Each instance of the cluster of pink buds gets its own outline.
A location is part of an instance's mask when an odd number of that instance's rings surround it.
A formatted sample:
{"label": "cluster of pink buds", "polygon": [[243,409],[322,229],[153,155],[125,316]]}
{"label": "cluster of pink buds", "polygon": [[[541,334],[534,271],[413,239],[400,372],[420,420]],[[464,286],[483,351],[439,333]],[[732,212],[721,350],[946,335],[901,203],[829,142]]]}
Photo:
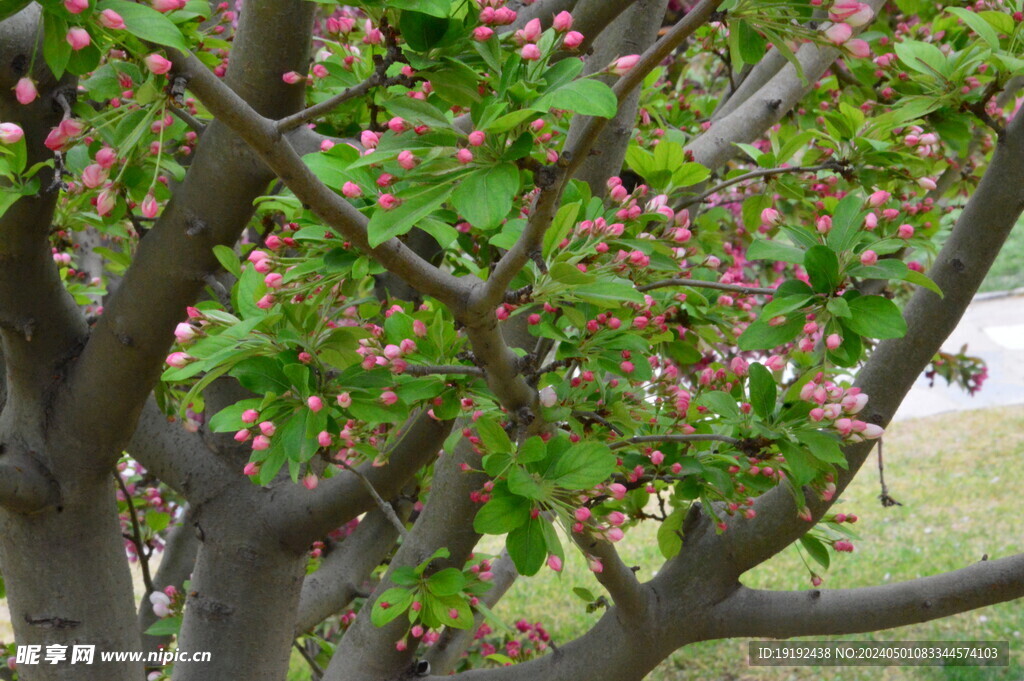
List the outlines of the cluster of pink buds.
{"label": "cluster of pink buds", "polygon": [[880,437],[885,432],[881,426],[850,418],[860,412],[868,403],[868,396],[857,387],[845,388],[825,379],[823,374],[819,373],[816,377],[801,388],[800,398],[815,405],[810,411],[809,418],[816,422],[832,422],[832,427],[844,438],[852,442],[856,442]]}
{"label": "cluster of pink buds", "polygon": [[360,340],[360,346],[356,351],[363,359],[361,364],[364,370],[368,371],[378,366],[387,367],[394,373],[401,374],[408,368],[408,363],[404,357],[417,351],[417,344],[413,339],[409,338],[402,339],[398,344],[387,344],[382,346],[376,339],[368,338]]}
{"label": "cluster of pink buds", "polygon": [[162,590],[153,591],[149,596],[153,612],[158,618],[166,618],[173,615],[173,609],[175,602],[180,600],[180,593],[173,585],[169,585]]}
{"label": "cluster of pink buds", "polygon": [[[517,12],[505,6],[505,0],[478,0],[481,9],[479,17],[481,23],[487,26],[502,26],[514,23],[517,17]],[[477,37],[478,40],[482,39]]]}

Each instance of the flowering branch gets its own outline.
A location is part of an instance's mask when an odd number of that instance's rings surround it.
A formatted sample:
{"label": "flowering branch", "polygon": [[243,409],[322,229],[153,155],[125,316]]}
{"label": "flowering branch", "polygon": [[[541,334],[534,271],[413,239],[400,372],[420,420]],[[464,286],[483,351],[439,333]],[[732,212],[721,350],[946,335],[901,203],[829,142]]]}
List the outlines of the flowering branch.
{"label": "flowering branch", "polygon": [[815,172],[823,170],[830,170],[834,172],[843,172],[847,169],[839,162],[831,160],[825,163],[813,166],[784,167],[756,170],[728,179],[692,198],[682,201],[676,208],[681,209],[702,202],[714,194],[733,185],[749,180],[789,173]]}
{"label": "flowering branch", "polygon": [[743,444],[741,440],[729,436],[713,434],[666,434],[662,435],[636,436],[609,444],[610,449],[615,450],[627,447],[634,444],[668,442],[722,442],[737,447]]}
{"label": "flowering branch", "polygon": [[777,292],[774,288],[754,287],[701,280],[679,279],[667,279],[636,287],[638,291],[644,292],[661,288],[680,286],[688,286],[696,288],[705,288],[752,295],[773,295]]}

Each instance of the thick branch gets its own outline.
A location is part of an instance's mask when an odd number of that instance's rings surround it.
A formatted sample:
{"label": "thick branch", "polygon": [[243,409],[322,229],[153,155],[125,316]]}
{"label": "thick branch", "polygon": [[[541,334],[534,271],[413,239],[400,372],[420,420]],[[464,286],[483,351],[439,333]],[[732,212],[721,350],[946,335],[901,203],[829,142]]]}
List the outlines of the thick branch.
{"label": "thick branch", "polygon": [[6,509],[18,513],[30,514],[55,504],[59,499],[59,491],[52,475],[43,465],[27,453],[0,450],[0,505]]}
{"label": "thick branch", "polygon": [[875,631],[933,620],[1024,596],[1024,553],[997,560],[984,560],[968,567],[938,575],[878,586],[833,590],[787,591],[754,590],[743,587],[713,609],[711,631],[712,637],[763,637],[780,638],[848,634]]}

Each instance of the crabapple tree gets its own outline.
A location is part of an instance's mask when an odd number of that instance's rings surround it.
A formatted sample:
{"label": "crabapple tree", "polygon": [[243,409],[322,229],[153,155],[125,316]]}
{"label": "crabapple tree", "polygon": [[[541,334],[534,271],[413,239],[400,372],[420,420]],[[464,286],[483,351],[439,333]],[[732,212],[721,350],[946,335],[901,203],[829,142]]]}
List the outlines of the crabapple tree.
{"label": "crabapple tree", "polygon": [[[908,582],[860,589],[819,589],[832,553],[853,550],[855,515],[831,511],[917,377],[928,370],[976,391],[986,374],[977,358],[939,353],[1024,207],[1024,29],[1021,0],[942,4],[917,0],[534,0],[252,0],[215,4],[199,0],[0,0],[0,335],[4,367],[0,419],[0,561],[18,645],[91,645],[99,651],[208,651],[212,658],[145,669],[141,661],[10,665],[23,680],[285,679],[294,647],[328,681],[369,681],[453,674],[474,680],[639,680],[675,649],[712,638],[860,633],[938,618],[1024,595],[1024,555],[1001,557]],[[575,561],[590,568],[603,616],[586,635],[552,652],[539,626],[496,653],[492,607],[513,583]],[[786,548],[809,557],[809,592],[760,591],[743,586],[743,573]],[[655,524],[663,564],[629,567],[618,554],[639,524]],[[136,605],[129,562],[140,562],[146,596]]]}

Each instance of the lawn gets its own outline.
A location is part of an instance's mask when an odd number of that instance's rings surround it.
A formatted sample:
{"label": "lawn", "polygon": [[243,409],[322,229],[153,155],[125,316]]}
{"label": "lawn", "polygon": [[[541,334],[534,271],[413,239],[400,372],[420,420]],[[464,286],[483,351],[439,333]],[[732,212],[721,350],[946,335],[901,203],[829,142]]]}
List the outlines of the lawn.
{"label": "lawn", "polygon": [[[836,556],[824,587],[847,588],[904,580],[967,566],[987,554],[994,559],[1022,551],[1015,496],[1024,486],[1024,473],[1019,465],[1024,453],[1024,406],[950,414],[894,424],[885,438],[886,479],[891,495],[904,505],[885,509],[878,501],[877,460],[874,455],[842,498],[842,510],[860,516],[856,529],[862,536],[854,553]],[[1024,678],[1024,657],[1018,648],[1024,626],[1024,601],[991,607],[938,621],[864,636],[836,637],[842,640],[1010,640],[1012,663],[1008,669],[932,668],[919,667],[753,668],[746,665],[746,640],[717,641],[691,646],[675,654],[647,677],[652,681],[741,680],[764,679],[774,681],[829,678],[840,680],[1019,680]],[[599,615],[586,613],[584,603],[571,594],[571,586],[584,586],[596,592],[599,588],[581,560],[570,560],[561,576],[546,570],[533,579],[521,580],[498,606],[497,613],[510,621],[519,618],[545,623],[556,643],[564,643],[584,632]],[[788,550],[744,576],[744,583],[761,588],[810,589],[806,571],[794,550]],[[651,569],[659,563],[654,524],[631,532],[620,547],[627,564],[642,564],[641,579],[651,578]]]}

